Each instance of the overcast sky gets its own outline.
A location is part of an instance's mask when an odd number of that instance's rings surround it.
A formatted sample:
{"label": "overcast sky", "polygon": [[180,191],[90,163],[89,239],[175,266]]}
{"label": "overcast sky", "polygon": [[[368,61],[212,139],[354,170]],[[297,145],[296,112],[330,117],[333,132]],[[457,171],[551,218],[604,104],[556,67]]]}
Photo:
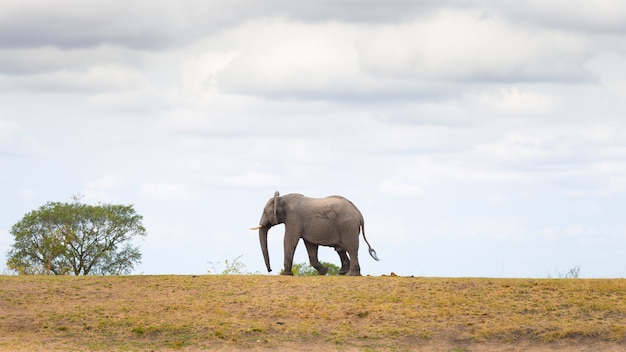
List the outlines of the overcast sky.
{"label": "overcast sky", "polygon": [[[383,261],[374,262],[361,239],[361,273],[433,276],[556,277],[579,265],[581,277],[626,277],[626,1],[490,1],[326,0],[310,2],[283,0],[243,1],[132,1],[0,0],[0,270],[13,239],[9,229],[27,213],[50,201],[71,201],[72,195],[83,194],[85,202],[132,204],[143,217],[149,236],[137,242],[144,257],[135,274],[202,274],[238,257],[248,272],[266,273],[256,231],[247,230],[258,223],[265,202],[277,191],[319,197],[336,194],[350,198],[364,213],[367,237]],[[270,258],[276,273],[282,265],[283,225],[270,230]],[[320,248],[321,260],[340,264],[334,249]],[[296,262],[308,261],[302,242],[296,252]]]}

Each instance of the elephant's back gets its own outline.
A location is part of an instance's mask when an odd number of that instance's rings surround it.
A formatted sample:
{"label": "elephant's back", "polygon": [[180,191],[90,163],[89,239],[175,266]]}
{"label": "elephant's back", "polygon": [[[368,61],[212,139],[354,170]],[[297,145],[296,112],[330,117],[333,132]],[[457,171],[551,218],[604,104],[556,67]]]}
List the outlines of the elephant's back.
{"label": "elephant's back", "polygon": [[363,216],[357,207],[348,199],[342,196],[334,195],[322,198],[313,198],[297,195],[300,200],[298,206],[301,210],[306,209],[308,210],[303,212],[312,211],[313,213],[322,214],[327,218],[332,218],[336,217],[343,220],[350,219],[358,219],[361,223],[363,220]]}
{"label": "elephant's back", "polygon": [[322,198],[318,199],[318,205],[322,208],[324,208],[335,211],[343,218],[349,217],[350,218],[358,218],[362,219],[362,215],[358,208],[349,200],[344,197],[335,195]]}

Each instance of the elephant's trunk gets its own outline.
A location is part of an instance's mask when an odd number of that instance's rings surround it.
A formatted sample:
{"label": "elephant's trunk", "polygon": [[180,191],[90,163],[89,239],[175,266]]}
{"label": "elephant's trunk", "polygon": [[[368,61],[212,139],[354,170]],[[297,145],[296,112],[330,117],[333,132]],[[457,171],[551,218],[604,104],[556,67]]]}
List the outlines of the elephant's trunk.
{"label": "elephant's trunk", "polygon": [[259,238],[263,255],[268,272],[271,272],[272,270],[270,266],[270,262],[269,258],[268,247],[267,238],[269,227],[262,227],[260,228],[259,229]]}

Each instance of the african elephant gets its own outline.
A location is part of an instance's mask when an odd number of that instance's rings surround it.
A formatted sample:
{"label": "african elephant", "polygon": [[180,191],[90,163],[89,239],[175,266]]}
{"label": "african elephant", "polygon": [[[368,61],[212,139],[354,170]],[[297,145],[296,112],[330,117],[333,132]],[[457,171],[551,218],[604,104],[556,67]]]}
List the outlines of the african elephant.
{"label": "african elephant", "polygon": [[340,196],[332,196],[324,198],[311,198],[298,194],[288,194],[280,197],[278,190],[271,199],[267,202],[258,226],[251,228],[251,230],[259,230],[259,238],[267,270],[271,272],[267,242],[268,231],[272,226],[285,223],[284,248],[284,268],[281,275],[292,275],[293,255],[301,237],[304,242],[308,253],[310,264],[323,276],[329,270],[318,261],[318,245],[334,247],[340,257],[342,265],[339,273],[354,276],[360,276],[360,267],[358,258],[359,240],[359,233],[363,231],[363,237],[369,248],[369,253],[375,260],[379,260],[375,251],[370,245],[365,236],[364,221],[362,214],[352,202]]}

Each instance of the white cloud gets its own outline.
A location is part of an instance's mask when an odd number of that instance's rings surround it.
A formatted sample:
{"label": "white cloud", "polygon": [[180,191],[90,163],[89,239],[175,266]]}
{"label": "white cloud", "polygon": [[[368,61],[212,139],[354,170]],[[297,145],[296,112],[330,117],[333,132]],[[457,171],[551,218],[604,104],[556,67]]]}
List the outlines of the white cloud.
{"label": "white cloud", "polygon": [[81,201],[88,203],[93,203],[93,204],[105,202],[109,202],[112,200],[111,196],[111,192],[108,192],[100,190],[90,189],[85,189],[80,196],[82,196]]}
{"label": "white cloud", "polygon": [[180,244],[180,240],[193,240],[190,235],[194,232],[189,223],[174,223],[166,221],[162,217],[154,216],[146,216],[144,220],[145,227],[148,230],[149,236],[145,239],[150,242],[150,245],[167,248],[175,244]]}
{"label": "white cloud", "polygon": [[418,196],[422,195],[424,192],[421,187],[415,184],[403,181],[389,179],[387,180],[383,180],[379,185],[379,190],[382,194],[386,195],[407,197]]}
{"label": "white cloud", "polygon": [[[134,1],[132,6],[123,1],[101,1],[88,4],[69,1],[26,0],[19,3],[5,4],[0,22],[0,45],[12,47],[31,47],[49,45],[70,48],[83,48],[112,42],[126,45],[153,49],[174,44],[173,39],[183,40],[185,36],[178,37],[173,33],[192,34],[183,27],[205,11],[197,7],[198,3],[190,7],[168,1]],[[31,26],[36,22],[38,26]]]}
{"label": "white cloud", "polygon": [[[485,16],[483,11],[442,11],[431,17],[417,21],[400,24],[376,26],[371,27],[358,46],[361,65],[367,70],[382,76],[392,75],[398,77],[488,81],[525,81],[580,80],[587,76],[580,66],[586,54],[587,44],[584,39],[561,31],[553,31],[535,27],[516,26],[502,18]],[[568,57],[568,61],[563,61],[561,57]]]}
{"label": "white cloud", "polygon": [[527,90],[523,90],[516,86],[510,86],[512,87],[502,88],[496,93],[488,92],[483,92],[476,94],[470,93],[464,97],[471,103],[498,113],[517,115],[524,115],[547,114],[556,110],[559,105],[556,98],[549,95],[535,92]]}
{"label": "white cloud", "polygon": [[253,22],[236,29],[237,38],[240,42],[239,53],[231,59],[230,63],[217,72],[217,86],[221,91],[246,94],[277,95],[286,97],[311,95],[315,97],[323,94],[327,91],[338,92],[353,88],[358,75],[358,60],[355,48],[356,32],[354,26],[336,23],[308,24],[278,20]]}
{"label": "white cloud", "polygon": [[509,133],[500,140],[492,143],[479,144],[474,147],[474,153],[483,160],[495,160],[503,162],[516,163],[533,161],[537,161],[543,158],[551,157],[550,152],[546,147],[546,141],[539,136],[529,135],[522,133]]}
{"label": "white cloud", "polygon": [[592,216],[596,216],[600,215],[605,211],[602,205],[595,201],[590,204],[585,205],[580,207],[581,208],[574,209],[574,212],[580,215],[585,216],[591,217]]}
{"label": "white cloud", "polygon": [[51,149],[46,147],[35,137],[27,133],[21,125],[15,121],[0,119],[0,155],[25,155],[41,153],[47,153],[51,152]]}
{"label": "white cloud", "polygon": [[599,108],[604,107],[607,103],[606,95],[612,94],[616,94],[621,97],[626,97],[626,70],[622,69],[626,66],[626,57],[622,51],[618,48],[624,47],[624,38],[619,38],[611,45],[615,47],[610,49],[605,48],[586,63],[585,67],[591,71],[601,84],[604,91],[597,102]]}
{"label": "white cloud", "polygon": [[500,216],[478,216],[470,218],[463,224],[461,226],[463,233],[472,237],[483,237],[501,239],[518,239],[524,237],[526,229],[524,225],[519,223],[519,219],[513,218],[515,217],[508,218]]}
{"label": "white cloud", "polygon": [[102,45],[94,47],[68,50],[49,45],[29,48],[0,48],[0,54],[4,58],[0,65],[0,73],[15,75],[35,75],[68,70],[79,72],[84,72],[91,68],[106,63],[112,65],[139,68],[147,63],[149,55],[144,52],[113,45]]}
{"label": "white cloud", "polygon": [[126,181],[119,175],[113,174],[109,174],[92,181],[88,181],[82,193],[83,199],[86,202],[98,203],[99,202],[107,202],[112,200],[112,194],[121,189],[126,185]]}
{"label": "white cloud", "polygon": [[0,146],[5,145],[12,143],[15,136],[21,132],[18,123],[12,121],[4,120],[0,120]]}
{"label": "white cloud", "polygon": [[206,91],[215,92],[217,89],[217,74],[235,60],[240,54],[237,50],[224,52],[214,51],[204,52],[200,54],[184,57],[181,64],[182,88],[186,95],[200,95]]}
{"label": "white cloud", "polygon": [[397,245],[403,243],[418,231],[419,226],[410,219],[410,220],[400,216],[389,214],[378,214],[374,217],[366,217],[365,219],[366,235],[372,246],[383,260],[387,260],[391,259],[389,253],[383,256],[381,248],[384,242],[388,241]]}
{"label": "white cloud", "polygon": [[[590,44],[585,38],[561,31],[529,26],[520,26],[502,17],[485,15],[483,11],[446,10],[399,24],[369,24],[329,22],[299,22],[280,19],[251,21],[221,33],[211,39],[211,43],[235,42],[222,50],[188,56],[183,62],[185,89],[196,92],[202,88],[216,89],[220,92],[255,95],[277,99],[351,99],[366,97],[370,99],[420,97],[450,94],[444,82],[466,81],[497,82],[557,81],[568,82],[588,80],[590,76],[583,64],[587,58]],[[532,99],[537,104],[547,104],[544,97],[524,95],[523,99]],[[508,93],[507,100],[521,98]]]}
{"label": "white cloud", "polygon": [[622,138],[624,130],[609,122],[600,122],[556,123],[553,119],[549,119],[543,124],[536,126],[537,120],[523,121],[506,130],[495,140],[485,143],[478,143],[472,149],[473,156],[487,162],[505,162],[511,165],[516,164],[524,164],[528,166],[537,163],[552,163],[556,166],[563,164],[570,164],[585,163],[591,158],[604,162],[604,159],[613,160],[623,155],[625,145]]}
{"label": "white cloud", "polygon": [[62,70],[30,75],[10,75],[0,76],[0,90],[18,90],[49,91],[67,91],[79,93],[129,89],[137,87],[144,84],[142,75],[136,71],[127,67],[118,66],[109,64],[90,67],[84,71],[75,71],[70,68]]}
{"label": "white cloud", "polygon": [[124,89],[116,90],[105,90],[98,92],[93,92],[93,94],[87,97],[85,103],[90,107],[103,111],[107,114],[129,112],[136,116],[140,114],[144,115],[153,112],[163,111],[168,109],[177,102],[176,98],[171,93],[160,90],[154,87],[138,85],[135,87],[128,87],[128,90]]}
{"label": "white cloud", "polygon": [[87,182],[86,189],[94,189],[107,191],[114,190],[118,189],[123,186],[125,182],[122,177],[118,175],[113,174],[111,175],[107,175],[95,180]]}
{"label": "white cloud", "polygon": [[34,199],[38,196],[38,192],[32,189],[25,188],[27,189],[21,189],[17,190],[17,194],[20,198],[27,199]]}
{"label": "white cloud", "polygon": [[184,185],[175,183],[165,182],[160,182],[156,183],[145,183],[140,186],[140,192],[141,196],[147,199],[163,201],[164,200],[186,200],[190,198],[190,194]]}
{"label": "white cloud", "polygon": [[487,201],[491,203],[500,204],[505,203],[509,201],[509,199],[506,195],[499,193],[491,193],[487,195]]}
{"label": "white cloud", "polygon": [[[570,30],[583,32],[587,31],[614,32],[619,32],[623,31],[626,20],[626,5],[623,1],[617,0],[600,0],[591,2],[584,0],[555,0],[548,2],[540,0],[530,0],[523,3],[512,2],[508,2],[502,7],[504,12],[511,16],[516,16],[532,22],[539,23],[543,25],[558,27]],[[491,5],[500,6],[504,2],[493,1]]]}
{"label": "white cloud", "polygon": [[211,184],[231,187],[254,188],[259,188],[276,187],[281,184],[281,180],[280,176],[271,173],[255,172],[249,172],[244,174],[231,176],[209,176],[205,179]]}
{"label": "white cloud", "polygon": [[589,169],[589,174],[595,176],[603,181],[602,183],[601,194],[621,194],[626,192],[626,163],[621,160],[611,160],[607,158],[607,160],[598,160],[593,163]]}

